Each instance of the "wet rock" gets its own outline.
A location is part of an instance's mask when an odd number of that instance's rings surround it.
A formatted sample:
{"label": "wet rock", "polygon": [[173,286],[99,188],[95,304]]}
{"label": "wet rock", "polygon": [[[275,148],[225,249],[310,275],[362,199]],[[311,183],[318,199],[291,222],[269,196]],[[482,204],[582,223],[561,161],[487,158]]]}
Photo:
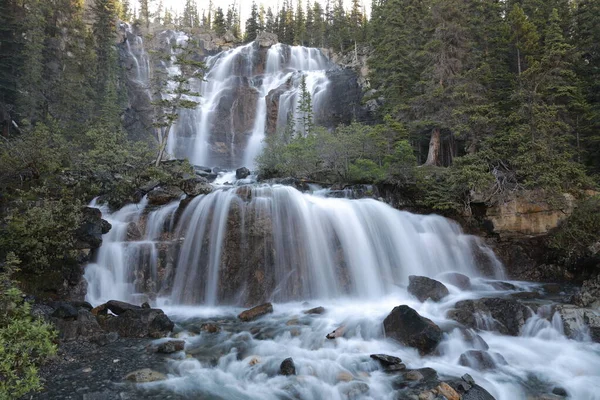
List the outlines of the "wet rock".
{"label": "wet rock", "polygon": [[144,368],[130,373],[125,376],[124,380],[136,383],[145,383],[159,381],[167,380],[167,376],[165,374],[152,370],[148,368]]}
{"label": "wet rock", "polygon": [[251,358],[248,364],[251,366],[253,366],[259,364],[261,362],[260,357],[256,356]]}
{"label": "wet rock", "polygon": [[238,180],[247,178],[250,174],[251,173],[249,169],[245,167],[243,167],[236,170],[236,179],[238,179]]}
{"label": "wet rock", "polygon": [[441,275],[440,278],[442,280],[457,287],[462,290],[469,290],[471,287],[471,282],[469,277],[463,274],[455,272],[449,272]]}
{"label": "wet rock", "polygon": [[408,292],[415,296],[422,302],[430,298],[434,301],[439,301],[449,294],[448,290],[445,285],[435,280],[426,277],[410,275],[409,278]]}
{"label": "wet rock", "polygon": [[178,187],[174,186],[166,186],[164,187],[157,187],[152,190],[147,194],[148,204],[154,206],[159,206],[164,205],[177,200],[185,193]]}
{"label": "wet rock", "polygon": [[462,395],[462,400],[496,400],[487,390],[482,387],[478,385],[474,384],[467,392]]}
{"label": "wet rock", "polygon": [[515,299],[526,300],[530,300],[539,298],[540,296],[538,293],[534,292],[517,292],[511,294],[510,297]]}
{"label": "wet rock", "polygon": [[421,354],[429,354],[435,349],[442,339],[442,332],[440,328],[430,320],[421,316],[413,309],[405,305],[402,305],[394,308],[390,314],[386,317],[383,323],[386,336],[394,339],[408,346],[418,349]]}
{"label": "wet rock", "polygon": [[76,249],[95,249],[100,247],[102,243],[102,235],[110,230],[111,226],[108,222],[102,219],[102,214],[99,209],[91,207],[84,207],[82,210],[82,217],[80,225],[74,234],[75,239],[75,243],[74,245]]}
{"label": "wet rock", "polygon": [[123,337],[149,337],[158,338],[167,336],[174,329],[174,323],[166,316],[162,310],[158,309],[144,309],[140,308],[136,310],[130,309],[117,316],[99,316],[99,322],[103,329],[112,332],[116,332]]}
{"label": "wet rock", "polygon": [[581,290],[577,299],[577,304],[584,307],[593,308],[600,308],[600,275],[598,275],[591,279],[584,281]]}
{"label": "wet rock", "polygon": [[353,375],[347,372],[341,372],[336,376],[336,380],[339,382],[349,382],[354,380],[354,379]]}
{"label": "wet rock", "polygon": [[476,350],[488,350],[489,346],[481,336],[473,329],[467,329],[459,328],[464,340]]}
{"label": "wet rock", "polygon": [[335,339],[341,337],[343,337],[345,331],[345,327],[343,326],[340,327],[328,334],[326,336],[327,339]]}
{"label": "wet rock", "polygon": [[199,176],[187,179],[181,182],[180,187],[186,195],[193,197],[200,195],[204,195],[208,194],[212,192],[213,188],[206,178]]}
{"label": "wet rock", "polygon": [[86,309],[80,308],[77,312],[76,318],[69,317],[68,319],[60,318],[53,318],[52,321],[57,328],[59,333],[59,338],[66,341],[71,340],[93,340],[105,334],[101,327],[98,323],[95,316],[91,312]]}
{"label": "wet rock", "polygon": [[220,326],[216,324],[212,323],[205,323],[200,326],[200,331],[203,332],[214,334],[215,333],[219,333],[221,330]]}
{"label": "wet rock", "polygon": [[466,300],[456,303],[455,308],[448,312],[448,317],[470,328],[481,329],[492,331],[498,331],[503,334],[515,336],[519,334],[520,329],[531,315],[531,311],[524,305],[513,299],[493,298],[484,298],[476,300]]}
{"label": "wet rock", "polygon": [[130,222],[127,227],[127,240],[130,241],[137,241],[142,239],[143,235],[138,224],[134,222]]}
{"label": "wet rock", "polygon": [[369,392],[370,388],[367,383],[361,382],[353,382],[346,388],[342,388],[342,393],[350,400],[357,400],[362,398]]}
{"label": "wet rock", "polygon": [[465,366],[472,368],[476,370],[487,370],[494,369],[498,364],[503,365],[507,364],[504,358],[501,354],[495,353],[493,355],[486,351],[478,350],[470,350],[460,355],[459,364]]}
{"label": "wet rock", "polygon": [[325,311],[324,307],[320,307],[322,306],[314,308],[304,311],[304,314],[323,314]]}
{"label": "wet rock", "polygon": [[548,283],[543,285],[542,284],[542,288],[545,293],[550,294],[559,294],[561,291],[561,285],[556,283]]}
{"label": "wet rock", "polygon": [[184,350],[185,345],[185,341],[181,340],[172,340],[165,342],[158,345],[157,350],[158,353],[169,354]]}
{"label": "wet rock", "polygon": [[280,368],[279,374],[285,376],[296,375],[296,370],[294,362],[292,358],[290,357],[291,358],[287,358],[281,363]]}
{"label": "wet rock", "polygon": [[513,290],[517,290],[516,286],[510,283],[501,281],[488,281],[487,283],[491,285],[495,290],[504,291]]}
{"label": "wet rock", "polygon": [[557,305],[556,310],[560,315],[563,322],[564,330],[567,337],[578,340],[585,339],[588,335],[594,342],[600,342],[600,316],[595,310],[564,304],[566,305]]}
{"label": "wet rock", "polygon": [[461,400],[461,396],[449,385],[445,382],[442,382],[437,388],[437,394],[443,396],[448,400]]}
{"label": "wet rock", "polygon": [[567,391],[564,388],[560,387],[555,387],[554,389],[553,387],[552,393],[558,396],[567,397],[568,395]]}
{"label": "wet rock", "polygon": [[142,309],[142,307],[138,306],[128,303],[120,301],[115,300],[111,300],[106,303],[106,308],[116,315],[120,315],[129,310],[133,310],[136,311]]}
{"label": "wet rock", "polygon": [[384,369],[384,371],[389,373],[400,372],[406,370],[406,366],[402,362],[400,358],[388,355],[382,354],[371,354],[370,357],[375,360],[376,360],[381,364]]}
{"label": "wet rock", "polygon": [[238,318],[245,322],[251,321],[269,313],[273,313],[273,307],[271,303],[266,303],[261,305],[260,305],[244,311],[238,315]]}

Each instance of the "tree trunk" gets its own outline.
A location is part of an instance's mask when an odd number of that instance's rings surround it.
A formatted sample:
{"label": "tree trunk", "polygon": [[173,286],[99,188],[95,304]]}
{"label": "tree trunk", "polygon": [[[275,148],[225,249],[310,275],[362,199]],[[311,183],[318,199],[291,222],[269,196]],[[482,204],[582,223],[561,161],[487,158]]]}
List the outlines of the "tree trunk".
{"label": "tree trunk", "polygon": [[171,127],[171,125],[167,125],[169,126],[165,127],[165,131],[162,137],[161,141],[159,145],[159,150],[156,161],[155,160],[155,165],[157,168],[160,164],[162,160],[167,143],[168,138]]}
{"label": "tree trunk", "polygon": [[441,166],[441,133],[439,128],[433,128],[429,145],[429,150],[427,159],[424,165],[433,166]]}

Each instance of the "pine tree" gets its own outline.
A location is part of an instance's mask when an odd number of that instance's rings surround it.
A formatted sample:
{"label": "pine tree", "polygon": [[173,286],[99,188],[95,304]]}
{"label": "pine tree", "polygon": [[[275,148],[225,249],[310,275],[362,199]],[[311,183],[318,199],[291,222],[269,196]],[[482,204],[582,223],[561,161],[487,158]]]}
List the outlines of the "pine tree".
{"label": "pine tree", "polygon": [[219,7],[217,7],[216,11],[215,11],[213,23],[213,28],[215,32],[218,36],[223,36],[226,32],[227,31],[226,22],[224,17],[223,10]]}
{"label": "pine tree", "polygon": [[265,31],[271,33],[275,33],[276,31],[276,27],[275,18],[272,11],[271,7],[268,7],[266,13]]}
{"label": "pine tree", "polygon": [[325,47],[325,40],[326,24],[325,15],[321,5],[318,1],[315,1],[313,7],[314,30],[313,39],[311,46],[318,47]]}
{"label": "pine tree", "polygon": [[171,8],[169,8],[165,10],[165,12],[163,20],[164,25],[167,26],[172,25],[174,22],[173,16],[173,12]]}
{"label": "pine tree", "polygon": [[295,131],[302,136],[307,136],[313,133],[314,126],[313,119],[313,114],[312,99],[306,83],[306,75],[303,74],[300,81],[296,113],[298,116],[295,122]]}
{"label": "pine tree", "polygon": [[250,42],[255,40],[260,29],[258,9],[256,3],[253,1],[251,8],[251,12],[250,17],[246,20],[245,31],[245,41]]}
{"label": "pine tree", "polygon": [[314,13],[313,9],[308,0],[307,0],[306,7],[306,15],[305,28],[306,36],[306,44],[311,47],[315,47],[315,28]]}
{"label": "pine tree", "polygon": [[146,29],[149,29],[151,18],[152,17],[151,10],[151,4],[154,0],[140,0],[140,18],[142,22],[146,27]]}
{"label": "pine tree", "polygon": [[537,53],[539,44],[539,37],[535,25],[529,21],[523,10],[519,5],[515,4],[509,14],[508,19],[512,34],[512,40],[516,54],[516,66],[517,74],[520,75],[527,69],[528,61],[528,57],[532,57]]}
{"label": "pine tree", "polygon": [[306,28],[305,23],[306,23],[301,1],[298,1],[295,17],[294,36],[294,44],[305,46],[306,44]]}
{"label": "pine tree", "polygon": [[261,4],[259,8],[259,16],[258,20],[259,24],[259,31],[261,32],[265,31],[266,21],[266,11],[263,4]]}

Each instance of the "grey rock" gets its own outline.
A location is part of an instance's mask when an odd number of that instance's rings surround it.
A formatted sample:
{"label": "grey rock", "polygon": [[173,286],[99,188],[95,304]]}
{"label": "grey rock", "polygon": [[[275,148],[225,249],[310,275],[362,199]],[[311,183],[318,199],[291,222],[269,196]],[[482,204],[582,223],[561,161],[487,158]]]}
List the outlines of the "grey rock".
{"label": "grey rock", "polygon": [[418,349],[421,354],[428,354],[433,352],[442,339],[442,332],[440,328],[430,320],[421,316],[413,309],[405,305],[402,305],[394,308],[390,314],[386,317],[383,323],[386,336],[394,339],[405,345]]}
{"label": "grey rock", "polygon": [[292,358],[286,358],[281,364],[279,373],[285,376],[296,375],[296,370],[294,362]]}
{"label": "grey rock", "polygon": [[410,275],[409,278],[408,292],[415,296],[422,302],[428,299],[438,302],[450,293],[449,292],[445,285],[435,280],[426,277]]}

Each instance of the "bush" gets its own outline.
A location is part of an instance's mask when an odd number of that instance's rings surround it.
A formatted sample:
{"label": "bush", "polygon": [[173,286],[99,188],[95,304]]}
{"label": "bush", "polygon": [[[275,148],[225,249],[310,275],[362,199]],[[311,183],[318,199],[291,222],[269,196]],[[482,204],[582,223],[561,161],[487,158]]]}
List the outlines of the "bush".
{"label": "bush", "polygon": [[20,261],[10,252],[3,266],[0,267],[0,324],[0,399],[13,399],[21,397],[32,391],[39,391],[42,387],[38,374],[38,366],[48,358],[56,353],[56,347],[53,342],[56,338],[56,334],[51,326],[38,319],[32,317],[29,303],[23,301],[22,293],[15,287],[15,283],[11,279],[11,274],[15,272]]}

